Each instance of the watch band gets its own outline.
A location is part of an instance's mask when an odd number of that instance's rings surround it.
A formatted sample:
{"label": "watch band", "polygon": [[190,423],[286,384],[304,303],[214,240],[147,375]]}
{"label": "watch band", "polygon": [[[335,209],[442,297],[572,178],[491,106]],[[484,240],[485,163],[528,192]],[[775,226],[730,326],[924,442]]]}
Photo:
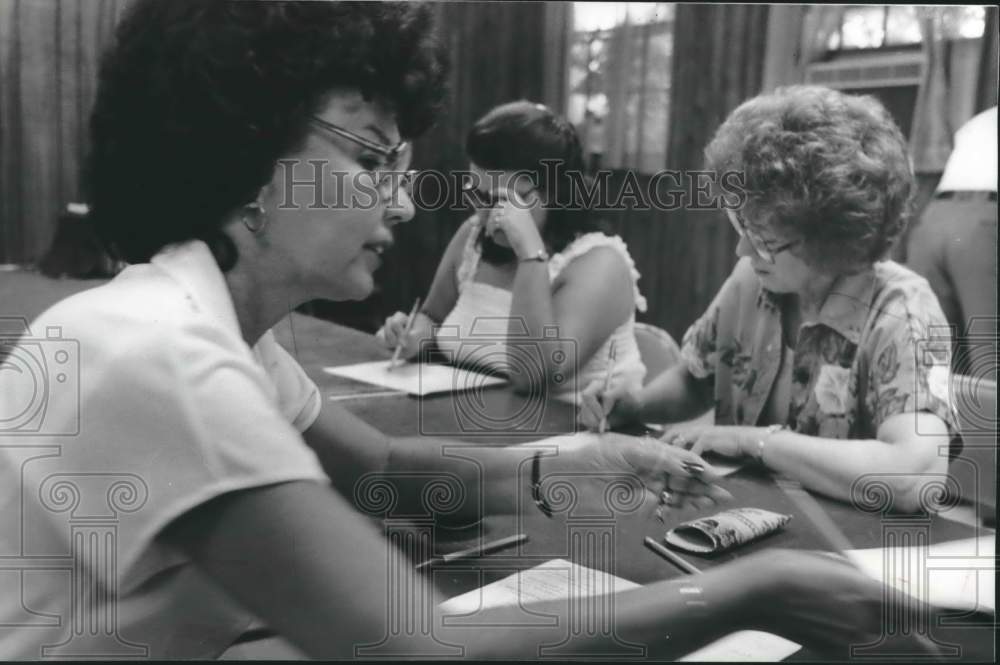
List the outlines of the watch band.
{"label": "watch band", "polygon": [[773,424],[765,428],[765,435],[757,439],[757,444],[754,456],[755,461],[762,466],[766,467],[766,463],[764,459],[764,451],[766,442],[768,438],[777,432],[788,428],[782,424]]}
{"label": "watch band", "polygon": [[550,259],[550,256],[546,250],[540,249],[535,253],[526,257],[519,259],[519,262],[546,262]]}

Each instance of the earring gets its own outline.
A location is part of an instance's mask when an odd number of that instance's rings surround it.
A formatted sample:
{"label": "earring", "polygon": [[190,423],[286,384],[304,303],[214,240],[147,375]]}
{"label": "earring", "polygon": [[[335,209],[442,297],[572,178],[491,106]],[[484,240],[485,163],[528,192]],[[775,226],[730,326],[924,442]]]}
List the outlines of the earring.
{"label": "earring", "polygon": [[248,230],[255,234],[260,233],[265,227],[267,223],[266,209],[259,200],[248,204],[244,207],[249,211],[255,211],[254,213],[244,212],[241,221]]}

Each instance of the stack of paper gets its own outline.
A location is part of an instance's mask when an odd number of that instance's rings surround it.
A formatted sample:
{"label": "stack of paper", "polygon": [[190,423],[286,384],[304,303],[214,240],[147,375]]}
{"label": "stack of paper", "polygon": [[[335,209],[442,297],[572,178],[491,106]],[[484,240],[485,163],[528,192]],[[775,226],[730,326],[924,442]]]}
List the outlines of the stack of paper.
{"label": "stack of paper", "polygon": [[439,393],[473,390],[508,383],[504,378],[445,365],[428,363],[404,363],[390,369],[390,361],[383,360],[344,366],[322,368],[326,373],[380,386],[418,396],[422,396]]}
{"label": "stack of paper", "polygon": [[[506,578],[453,598],[441,604],[441,609],[450,614],[471,614],[483,609],[504,606],[526,606],[536,602],[558,600],[619,592],[640,586],[631,581],[561,559],[553,559],[533,568],[516,573]],[[686,656],[680,660],[705,661],[740,661],[773,662],[782,660],[800,649],[800,645],[770,633],[755,631],[739,631],[730,634]]]}

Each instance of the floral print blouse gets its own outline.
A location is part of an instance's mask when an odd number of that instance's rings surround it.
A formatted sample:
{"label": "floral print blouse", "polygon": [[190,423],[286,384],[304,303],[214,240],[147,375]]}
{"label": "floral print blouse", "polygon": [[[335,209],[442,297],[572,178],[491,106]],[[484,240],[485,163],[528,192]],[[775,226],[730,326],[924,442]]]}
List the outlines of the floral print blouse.
{"label": "floral print blouse", "polygon": [[[839,277],[822,305],[817,320],[803,322],[793,343],[794,360],[787,426],[798,433],[829,438],[874,439],[881,424],[894,414],[927,411],[942,418],[954,438],[958,423],[949,396],[950,328],[926,280],[898,264],[886,260],[859,274]],[[748,257],[739,262],[704,315],[691,326],[683,338],[682,357],[692,376],[713,382],[717,425],[767,425],[761,420],[780,365],[782,353],[781,296],[762,288]]]}

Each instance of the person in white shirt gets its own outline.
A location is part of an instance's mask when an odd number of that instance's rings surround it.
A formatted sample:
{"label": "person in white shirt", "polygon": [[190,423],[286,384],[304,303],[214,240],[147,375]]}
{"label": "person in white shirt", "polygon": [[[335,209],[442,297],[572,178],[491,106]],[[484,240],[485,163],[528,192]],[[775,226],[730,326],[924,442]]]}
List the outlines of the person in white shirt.
{"label": "person in white shirt", "polygon": [[583,151],[574,126],[544,106],[524,100],[503,104],[487,112],[470,130],[466,144],[470,172],[464,191],[474,212],[454,235],[438,267],[426,301],[404,338],[408,315],[400,311],[389,317],[378,335],[390,349],[399,344],[409,358],[431,339],[450,362],[479,366],[505,374],[521,392],[546,392],[571,401],[591,382],[608,376],[638,390],[646,373],[635,338],[635,313],[647,308],[638,286],[639,274],[623,239],[602,232],[596,213],[588,208],[585,187]]}
{"label": "person in white shirt", "polygon": [[954,145],[933,198],[925,208],[907,240],[906,262],[915,271],[928,280],[949,322],[955,328],[954,368],[958,373],[986,377],[996,375],[997,291],[997,184],[998,177],[997,106],[972,118],[956,132]]}
{"label": "person in white shirt", "polygon": [[[394,549],[346,497],[370,474],[391,480],[393,469],[451,472],[438,441],[393,440],[332,405],[321,405],[317,389],[268,331],[295,307],[313,298],[366,298],[393,226],[411,219],[413,203],[394,175],[410,165],[407,139],[420,135],[438,111],[447,73],[426,6],[408,3],[249,2],[136,0],[118,28],[115,45],[103,62],[94,113],[89,199],[100,233],[130,266],[109,284],[62,300],[32,323],[32,336],[3,346],[0,404],[0,659],[75,658],[214,658],[261,622],[310,657],[357,657],[356,647],[381,641],[391,617],[413,608],[394,605],[387,595],[391,572],[413,579],[411,564],[388,570]],[[669,653],[682,653],[738,626],[767,628],[823,648],[869,640],[878,634],[883,590],[843,564],[818,555],[767,555],[716,568],[700,577],[693,606],[687,581],[663,581],[620,596],[614,617],[618,638],[652,644],[670,632]],[[701,458],[648,440],[609,436],[547,460],[547,472],[609,470],[639,478],[653,497],[668,484],[678,503],[707,506],[726,497],[708,464],[697,479],[682,466]],[[435,639],[463,646],[468,657],[534,657],[539,645],[563,638],[566,625],[520,627],[498,610],[473,627],[445,626],[434,616],[410,616],[419,626],[435,620]],[[484,452],[483,462],[508,470],[487,487],[465,467],[453,467],[468,493],[500,513],[517,509],[524,449],[502,448]],[[322,162],[326,186],[341,185],[352,206],[325,208],[284,198],[282,165]],[[35,393],[22,381],[25,367],[40,370],[48,381]],[[597,487],[580,486],[582,502],[603,499]],[[422,585],[426,600],[416,611],[437,607],[437,593]],[[413,503],[415,488],[399,482],[399,500]],[[566,609],[545,603],[537,610],[559,615]],[[831,600],[830,587],[848,594]]]}

